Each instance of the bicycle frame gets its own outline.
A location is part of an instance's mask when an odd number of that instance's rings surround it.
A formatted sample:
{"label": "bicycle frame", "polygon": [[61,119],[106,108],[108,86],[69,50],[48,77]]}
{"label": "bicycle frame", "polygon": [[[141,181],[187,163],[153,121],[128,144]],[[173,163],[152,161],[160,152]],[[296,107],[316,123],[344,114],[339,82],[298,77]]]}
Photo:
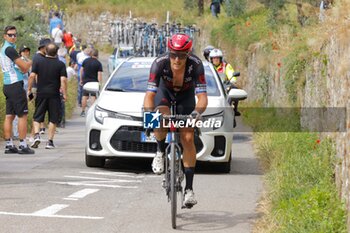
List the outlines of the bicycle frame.
{"label": "bicycle frame", "polygon": [[[179,135],[177,135],[177,129],[174,127],[170,127],[170,139],[169,144],[166,149],[165,162],[165,179],[164,177],[165,182],[163,186],[165,188],[168,199],[171,203],[171,210],[172,228],[176,228],[177,201],[178,192],[181,197],[181,205],[183,201],[182,199],[183,197],[183,189],[181,183],[183,181],[184,175],[182,171],[181,154],[181,149],[178,143],[179,139]],[[170,116],[169,118],[170,122],[177,120],[176,115],[176,100],[171,101]]]}

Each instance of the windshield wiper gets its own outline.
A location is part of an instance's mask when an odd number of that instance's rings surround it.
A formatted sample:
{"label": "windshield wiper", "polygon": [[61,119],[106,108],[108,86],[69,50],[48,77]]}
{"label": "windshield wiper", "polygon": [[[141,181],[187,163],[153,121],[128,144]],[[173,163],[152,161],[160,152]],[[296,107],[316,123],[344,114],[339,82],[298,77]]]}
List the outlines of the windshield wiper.
{"label": "windshield wiper", "polygon": [[125,92],[125,90],[120,88],[116,88],[108,87],[110,88],[106,88],[106,90],[111,91],[121,92]]}

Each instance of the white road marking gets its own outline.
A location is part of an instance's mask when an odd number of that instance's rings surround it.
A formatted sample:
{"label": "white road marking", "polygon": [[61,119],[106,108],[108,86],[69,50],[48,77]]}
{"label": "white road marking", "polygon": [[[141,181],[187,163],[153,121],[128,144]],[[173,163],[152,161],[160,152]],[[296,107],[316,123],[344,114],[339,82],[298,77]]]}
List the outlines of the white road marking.
{"label": "white road marking", "polygon": [[66,198],[63,199],[68,200],[76,200],[81,199],[87,196],[88,195],[96,192],[100,190],[98,189],[83,189],[81,190],[76,192],[72,194]]}
{"label": "white road marking", "polygon": [[45,215],[47,216],[41,215],[36,215],[33,213],[23,213],[5,212],[0,212],[0,215],[20,216],[37,217],[42,217],[55,218],[59,218],[76,219],[86,219],[95,220],[104,219],[104,217],[85,216],[81,216],[67,215]]}
{"label": "white road marking", "polygon": [[138,188],[138,186],[125,186],[115,185],[99,184],[90,183],[80,182],[62,182],[48,181],[49,183],[60,184],[76,186],[92,186],[99,187],[116,188],[122,188],[129,189]]}
{"label": "white road marking", "polygon": [[98,180],[108,182],[122,182],[126,183],[131,182],[129,183],[136,182],[143,182],[140,180],[130,180],[116,179],[102,178],[96,177],[92,177],[76,176],[65,176],[63,177],[70,178],[83,179],[94,180]]}
{"label": "white road marking", "polygon": [[82,171],[80,173],[84,174],[88,174],[103,175],[108,176],[125,177],[141,179],[145,177],[144,176],[130,175],[129,174],[131,173],[127,173],[111,172],[94,172]]}
{"label": "white road marking", "polygon": [[75,201],[79,200],[80,199],[72,198],[63,198],[64,200]]}
{"label": "white road marking", "polygon": [[62,204],[55,204],[53,205],[52,205],[48,207],[38,211],[32,213],[33,215],[38,216],[48,216],[53,215],[59,211],[69,206],[70,205]]}

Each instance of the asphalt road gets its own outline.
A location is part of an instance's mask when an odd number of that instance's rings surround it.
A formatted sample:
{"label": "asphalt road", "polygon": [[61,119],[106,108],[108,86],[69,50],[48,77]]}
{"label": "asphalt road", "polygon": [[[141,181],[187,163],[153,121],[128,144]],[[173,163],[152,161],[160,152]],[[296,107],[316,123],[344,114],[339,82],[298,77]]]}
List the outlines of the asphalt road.
{"label": "asphalt road", "polygon": [[[156,176],[151,171],[151,160],[129,160],[124,159],[108,160],[105,168],[89,168],[85,166],[84,156],[85,135],[84,118],[79,117],[80,110],[76,109],[72,119],[68,120],[65,129],[59,128],[54,141],[57,148],[53,150],[44,149],[47,135],[42,135],[43,142],[36,151],[36,155],[6,155],[0,150],[0,233],[117,233],[154,233],[175,232],[171,227],[170,214],[170,205],[161,186],[162,176]],[[232,168],[230,174],[219,173],[211,164],[198,164],[194,181],[194,189],[198,203],[192,210],[178,210],[177,232],[217,232],[242,233],[251,232],[252,225],[257,217],[255,210],[262,188],[261,172],[253,152],[250,133],[238,133],[234,135]],[[108,55],[102,54],[101,59],[105,72]],[[238,132],[247,132],[241,129],[242,125],[238,119]],[[0,147],[4,149],[4,143],[0,141]]]}
{"label": "asphalt road", "polygon": [[[55,138],[56,149],[52,150],[44,149],[45,143],[40,144],[35,155],[6,155],[0,152],[0,232],[10,233],[73,232],[95,233],[128,232],[173,232],[170,220],[170,206],[161,187],[162,176],[153,175],[150,168],[151,160],[112,160],[107,162],[106,168],[89,168],[85,166],[84,159],[84,118],[79,117],[78,109],[72,119],[67,122],[65,129],[58,129],[58,133]],[[256,160],[253,153],[250,133],[234,135],[232,169],[231,174],[224,174],[216,172],[209,164],[199,164],[194,182],[195,193],[199,203],[190,210],[179,210],[177,232],[235,232],[239,233],[250,232],[253,223],[257,216],[255,209],[262,188],[261,177]],[[5,144],[1,142],[2,149]],[[47,135],[43,135],[44,141]]]}

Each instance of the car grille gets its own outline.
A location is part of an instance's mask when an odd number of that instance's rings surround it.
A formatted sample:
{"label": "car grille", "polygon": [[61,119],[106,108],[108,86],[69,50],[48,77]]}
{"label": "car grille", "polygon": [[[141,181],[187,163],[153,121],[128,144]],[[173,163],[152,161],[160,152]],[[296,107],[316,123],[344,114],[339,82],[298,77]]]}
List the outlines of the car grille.
{"label": "car grille", "polygon": [[[125,152],[136,152],[151,153],[155,153],[157,149],[157,144],[149,142],[141,142],[141,132],[145,132],[144,131],[143,127],[137,126],[121,126],[114,134],[111,139],[110,143],[114,150]],[[203,149],[203,143],[197,135],[195,138],[195,144],[197,153]]]}

